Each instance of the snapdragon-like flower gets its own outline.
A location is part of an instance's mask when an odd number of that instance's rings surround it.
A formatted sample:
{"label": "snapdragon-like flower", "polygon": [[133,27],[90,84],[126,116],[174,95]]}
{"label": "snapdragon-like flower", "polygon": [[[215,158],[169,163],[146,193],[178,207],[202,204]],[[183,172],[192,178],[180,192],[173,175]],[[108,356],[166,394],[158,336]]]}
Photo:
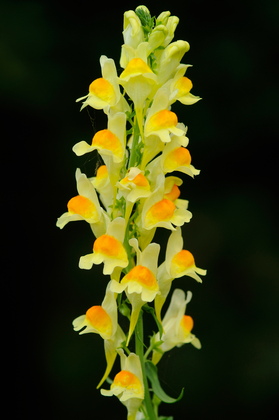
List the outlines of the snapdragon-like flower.
{"label": "snapdragon-like flower", "polygon": [[143,28],[141,22],[139,18],[135,12],[131,10],[128,11],[124,13],[123,26],[123,32],[124,44],[127,45],[131,46],[133,48],[137,48],[138,45],[144,41],[144,33]]}
{"label": "snapdragon-like flower", "polygon": [[158,227],[163,227],[171,230],[175,230],[175,226],[182,226],[185,222],[189,222],[192,216],[191,212],[187,210],[188,202],[185,200],[180,200],[177,205],[171,200],[164,197],[164,186],[165,178],[161,175],[158,179],[159,186],[146,200],[143,206],[142,213],[142,227],[147,230],[151,230]]}
{"label": "snapdragon-like flower", "polygon": [[116,188],[115,186],[120,176],[120,171],[123,165],[126,153],[126,116],[123,112],[119,112],[108,117],[108,128],[98,131],[93,137],[91,146],[84,141],[77,143],[73,148],[74,153],[78,156],[88,153],[94,150],[97,150],[102,158],[107,168],[110,181],[114,191],[113,195],[115,198],[116,192]]}
{"label": "snapdragon-like flower", "polygon": [[139,168],[135,167],[131,167],[126,175],[118,184],[119,189],[128,202],[134,203],[141,198],[147,198],[151,193],[150,188],[150,184],[147,178]]}
{"label": "snapdragon-like flower", "polygon": [[172,40],[173,39],[175,30],[179,22],[179,18],[176,16],[171,16],[170,12],[168,11],[164,11],[166,12],[162,12],[157,18],[156,21],[156,25],[162,25],[166,28],[167,32],[167,33],[162,44],[163,47],[166,47]]}
{"label": "snapdragon-like flower", "polygon": [[91,269],[94,264],[99,264],[104,263],[103,274],[111,274],[116,267],[120,267],[125,268],[129,263],[126,251],[123,244],[125,232],[125,221],[122,217],[118,217],[111,221],[107,228],[107,232],[96,239],[93,245],[93,253],[91,253],[81,257],[79,263],[79,267],[83,269]]}
{"label": "snapdragon-like flower", "polygon": [[187,250],[183,250],[183,238],[181,234],[181,229],[177,228],[170,236],[168,242],[166,251],[165,268],[164,268],[168,274],[172,278],[177,278],[181,277],[185,275],[189,276],[195,279],[196,281],[201,283],[202,281],[199,275],[206,276],[206,270],[196,267],[193,255]]}
{"label": "snapdragon-like flower", "polygon": [[113,59],[110,59],[103,55],[100,57],[100,61],[102,72],[102,77],[96,79],[90,84],[89,88],[89,92],[87,95],[76,100],[77,102],[85,99],[82,105],[81,110],[88,105],[96,109],[103,109],[106,113],[113,108],[115,112],[123,111],[124,112],[129,110],[129,106],[121,94],[118,82],[118,78],[115,64]]}
{"label": "snapdragon-like flower", "polygon": [[157,294],[159,293],[159,287],[156,278],[158,257],[160,249],[160,245],[156,243],[151,243],[142,251],[140,251],[137,239],[133,238],[128,243],[135,249],[137,256],[137,265],[132,268],[122,279],[119,283],[113,279],[111,283],[111,290],[117,293],[121,293],[125,290],[127,296],[132,306],[132,310],[127,343],[128,344],[137,322],[141,308],[146,302],[152,302]]}
{"label": "snapdragon-like flower", "polygon": [[174,103],[177,100],[185,105],[191,105],[197,102],[202,98],[194,95],[190,92],[193,87],[193,83],[188,77],[184,76],[186,71],[190,65],[180,65],[173,79],[170,80],[170,91],[172,92],[170,104]]}
{"label": "snapdragon-like flower", "polygon": [[188,42],[181,40],[174,42],[169,44],[166,48],[162,50],[161,55],[159,52],[158,61],[157,67],[158,79],[159,84],[162,85],[174,76],[182,58],[187,51],[188,51],[190,47]]}
{"label": "snapdragon-like flower", "polygon": [[169,307],[162,321],[163,331],[162,338],[158,333],[152,339],[154,343],[162,341],[161,345],[155,347],[153,354],[152,360],[154,364],[158,363],[164,353],[170,350],[175,346],[179,347],[186,343],[190,343],[199,350],[201,346],[199,339],[195,335],[191,333],[194,323],[192,317],[185,315],[186,306],[190,301],[192,297],[192,293],[188,291],[185,299],[185,292],[180,289],[175,289],[173,293]]}
{"label": "snapdragon-like flower", "polygon": [[121,345],[121,343],[125,341],[126,337],[123,331],[117,321],[117,306],[115,298],[108,285],[102,305],[97,305],[93,306],[87,310],[85,315],[81,315],[73,321],[73,326],[75,331],[80,331],[79,334],[92,333],[97,333],[104,339],[104,345],[105,355],[107,363],[107,367],[103,376],[97,387],[98,389],[109,375],[115,361],[117,354],[117,350]]}
{"label": "snapdragon-like flower", "polygon": [[98,131],[93,137],[91,146],[84,141],[77,143],[73,148],[74,153],[78,156],[80,156],[90,152],[96,149],[100,154],[104,160],[108,155],[116,163],[122,162],[125,155],[126,127],[126,118],[124,113],[118,113],[108,118],[108,128],[103,130]]}
{"label": "snapdragon-like flower", "polygon": [[114,189],[110,181],[108,170],[106,165],[102,165],[100,166],[99,166],[94,177],[90,178],[90,180],[95,188],[99,194],[100,200],[103,204],[108,212],[109,208],[113,206],[114,190]]}
{"label": "snapdragon-like flower", "polygon": [[130,60],[125,68],[121,74],[120,73],[119,81],[126,91],[129,96],[133,101],[136,109],[143,106],[145,100],[152,90],[153,86],[156,82],[156,76],[148,65],[146,61],[140,57],[135,57]]}
{"label": "snapdragon-like flower", "polygon": [[57,222],[57,226],[62,229],[68,222],[74,221],[83,220],[90,224],[94,232],[98,232],[98,234],[104,233],[106,226],[106,221],[104,212],[100,206],[98,198],[94,187],[90,181],[85,174],[81,173],[80,169],[76,169],[76,178],[78,195],[70,199],[67,205],[68,211],[63,214],[58,218]]}
{"label": "snapdragon-like flower", "polygon": [[183,238],[181,234],[181,228],[177,226],[177,229],[171,233],[167,244],[165,261],[158,267],[158,281],[160,290],[160,294],[156,298],[155,302],[156,314],[159,320],[161,317],[161,310],[171,288],[172,281],[177,278],[188,276],[193,278],[199,283],[203,282],[200,276],[206,275],[206,270],[199,268],[195,265],[195,261],[193,255],[190,251],[183,249]]}
{"label": "snapdragon-like flower", "polygon": [[116,374],[109,390],[101,389],[102,396],[117,396],[122,403],[126,406],[128,413],[127,420],[135,420],[138,410],[142,403],[145,394],[144,390],[142,370],[139,356],[134,353],[130,353],[127,357],[121,348],[119,352],[121,360],[121,371]]}
{"label": "snapdragon-like flower", "polygon": [[176,137],[173,141],[164,148],[161,158],[161,163],[164,173],[170,173],[168,172],[178,171],[186,174],[193,177],[201,172],[195,168],[191,163],[191,156],[189,151],[187,148],[180,145],[180,139]]}
{"label": "snapdragon-like flower", "polygon": [[157,80],[157,78],[144,59],[140,57],[135,57],[130,60],[124,70],[120,75],[119,80],[120,83],[124,88],[128,95],[132,100],[134,104],[135,111],[140,129],[140,131],[142,126],[143,120],[143,110],[145,102],[147,98],[151,93]]}
{"label": "snapdragon-like flower", "polygon": [[166,198],[176,203],[179,202],[176,200],[179,200],[179,196],[181,195],[181,190],[180,192],[179,186],[181,186],[183,182],[180,178],[172,176],[169,176],[165,178],[165,183],[164,198]]}
{"label": "snapdragon-like flower", "polygon": [[164,143],[169,143],[171,140],[171,134],[178,136],[182,136],[185,132],[180,128],[178,126],[178,118],[176,114],[168,109],[170,99],[168,93],[166,89],[161,88],[155,95],[153,103],[150,108],[148,112],[144,130],[145,137],[153,136],[157,136]]}

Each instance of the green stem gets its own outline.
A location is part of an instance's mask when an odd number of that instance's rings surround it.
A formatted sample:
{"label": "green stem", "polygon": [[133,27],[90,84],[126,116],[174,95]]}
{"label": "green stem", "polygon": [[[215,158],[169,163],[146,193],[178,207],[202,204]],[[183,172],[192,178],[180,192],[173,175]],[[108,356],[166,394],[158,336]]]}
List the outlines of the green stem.
{"label": "green stem", "polygon": [[133,142],[132,143],[131,153],[130,151],[129,168],[130,168],[136,165],[137,158],[138,144],[140,135],[140,131],[138,122],[136,116],[134,119]]}
{"label": "green stem", "polygon": [[135,335],[136,353],[139,357],[141,364],[143,378],[144,390],[144,402],[147,416],[146,420],[158,420],[154,410],[149,390],[149,386],[146,373],[145,364],[143,345],[144,340],[143,325],[142,312],[141,310],[136,326],[135,331]]}

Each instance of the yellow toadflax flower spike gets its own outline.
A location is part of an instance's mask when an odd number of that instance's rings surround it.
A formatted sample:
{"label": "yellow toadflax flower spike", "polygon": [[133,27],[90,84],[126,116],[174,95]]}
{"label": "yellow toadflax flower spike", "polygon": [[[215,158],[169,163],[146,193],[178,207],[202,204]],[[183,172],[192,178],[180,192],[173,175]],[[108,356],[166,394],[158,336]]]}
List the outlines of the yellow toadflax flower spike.
{"label": "yellow toadflax flower spike", "polygon": [[[57,221],[57,227],[62,228],[70,221],[83,220],[88,224],[93,234],[93,245],[90,253],[80,257],[79,268],[89,270],[95,264],[102,264],[103,274],[109,276],[104,299],[101,305],[94,305],[73,321],[74,330],[80,334],[93,333],[100,335],[104,342],[106,369],[97,387],[101,386],[106,379],[111,383],[110,389],[101,389],[101,395],[116,396],[127,407],[127,420],[157,419],[166,418],[157,412],[161,402],[175,402],[161,389],[156,366],[164,352],[188,342],[200,349],[200,342],[192,333],[194,322],[192,317],[185,313],[186,305],[191,299],[192,293],[175,288],[165,315],[161,317],[162,308],[170,292],[173,280],[187,275],[199,282],[206,271],[197,267],[192,253],[184,247],[180,227],[191,220],[192,214],[188,209],[188,201],[182,197],[182,179],[172,172],[181,172],[193,177],[201,172],[192,165],[188,144],[187,129],[171,106],[177,101],[186,105],[195,104],[200,98],[191,94],[193,84],[186,73],[189,66],[180,62],[189,48],[188,42],[181,40],[172,42],[179,19],[168,11],[162,12],[157,18],[152,16],[145,5],[124,13],[123,30],[124,43],[121,48],[119,73],[114,61],[103,54],[100,58],[101,74],[91,82],[87,95],[77,100],[82,102],[81,110],[87,106],[103,111],[107,120],[106,124],[95,132],[89,141],[79,141],[72,148],[77,157],[94,152],[86,162],[86,167],[94,160],[99,168],[88,168],[94,175],[89,178],[76,169],[77,194],[68,201],[67,210]],[[157,228],[171,230],[166,247],[165,258],[158,267],[160,245],[152,241],[155,236]],[[148,347],[145,342],[146,333],[143,322],[149,316],[152,320],[155,331]],[[108,378],[118,354],[120,358],[120,369],[112,381]],[[124,332],[118,323],[126,320],[118,316],[118,312],[130,321]],[[131,352],[130,343],[133,338],[135,352]]]}

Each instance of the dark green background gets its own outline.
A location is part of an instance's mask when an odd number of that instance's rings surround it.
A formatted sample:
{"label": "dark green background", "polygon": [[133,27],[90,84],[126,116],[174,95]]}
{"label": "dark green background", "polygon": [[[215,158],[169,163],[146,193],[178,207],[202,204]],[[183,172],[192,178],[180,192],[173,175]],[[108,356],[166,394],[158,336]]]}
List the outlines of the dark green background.
{"label": "dark green background", "polygon": [[[181,18],[175,39],[187,39],[192,47],[182,61],[193,65],[188,74],[194,84],[193,93],[202,97],[202,101],[191,107],[174,106],[180,120],[189,126],[190,149],[194,165],[202,170],[200,176],[193,180],[185,176],[183,194],[189,201],[194,217],[183,229],[186,247],[194,253],[197,265],[209,270],[202,286],[187,278],[177,280],[174,286],[193,291],[193,299],[187,310],[195,319],[195,332],[204,346],[200,352],[188,345],[165,355],[160,366],[162,385],[169,394],[176,397],[184,386],[186,395],[177,405],[161,407],[162,414],[173,414],[176,420],[210,418],[222,419],[273,418],[271,413],[277,403],[279,387],[279,370],[278,297],[279,293],[277,183],[278,103],[279,85],[276,64],[279,12],[278,2],[274,0],[232,2],[179,1],[146,3],[154,16],[167,9]],[[79,257],[91,251],[92,239],[86,223],[72,223],[60,231],[55,226],[56,218],[65,211],[67,200],[76,194],[74,175],[77,166],[92,176],[95,159],[77,158],[71,151],[72,145],[83,139],[89,141],[94,131],[105,127],[106,122],[101,111],[80,112],[75,99],[86,94],[90,82],[100,76],[99,57],[104,54],[118,62],[122,40],[122,17],[125,10],[134,9],[139,3],[133,1],[103,2],[1,1],[1,75],[2,181],[2,237],[5,250],[2,299],[5,309],[2,334],[11,357],[8,393],[13,399],[9,418],[47,419],[125,418],[126,410],[115,398],[103,398],[95,388],[105,368],[102,339],[96,335],[77,336],[70,323],[90,306],[101,302],[107,281],[99,266],[88,272],[77,269]],[[161,237],[164,244],[165,231]]]}

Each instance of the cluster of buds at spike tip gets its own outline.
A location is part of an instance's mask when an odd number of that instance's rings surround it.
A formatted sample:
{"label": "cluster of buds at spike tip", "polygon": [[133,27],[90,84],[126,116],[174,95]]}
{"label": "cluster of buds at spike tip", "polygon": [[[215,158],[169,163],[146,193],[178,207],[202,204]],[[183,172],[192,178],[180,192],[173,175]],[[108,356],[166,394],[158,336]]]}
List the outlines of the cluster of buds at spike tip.
{"label": "cluster of buds at spike tip", "polygon": [[[99,388],[109,376],[119,355],[122,368],[114,377],[109,390],[101,389],[102,394],[108,396],[116,395],[127,408],[128,419],[147,418],[157,419],[157,410],[152,408],[150,393],[153,378],[148,378],[145,367],[147,361],[155,366],[166,351],[189,342],[197,348],[201,347],[200,342],[192,332],[193,318],[185,314],[186,306],[192,296],[191,292],[184,293],[181,289],[171,290],[173,281],[178,278],[188,276],[200,283],[207,271],[197,267],[192,252],[184,248],[181,227],[193,218],[182,190],[183,179],[179,177],[180,173],[194,178],[200,171],[193,166],[188,146],[187,128],[171,108],[176,101],[186,105],[197,103],[201,98],[192,94],[193,83],[188,77],[189,65],[180,63],[189,47],[188,41],[172,41],[179,19],[168,12],[163,12],[155,19],[144,5],[124,13],[123,32],[124,43],[120,53],[120,73],[113,59],[103,55],[100,59],[101,74],[89,84],[88,94],[76,100],[82,102],[81,109],[88,107],[104,111],[108,124],[90,138],[77,142],[73,147],[73,151],[78,157],[93,152],[101,162],[93,177],[89,177],[80,170],[76,170],[77,195],[69,199],[66,212],[58,218],[57,226],[62,229],[68,222],[80,220],[88,223],[93,234],[92,243],[88,245],[88,253],[80,256],[79,265],[81,269],[90,270],[96,264],[102,265],[106,290],[103,302],[93,302],[91,307],[73,321],[74,330],[83,333],[97,333],[103,339],[107,366],[98,386]],[[144,312],[155,319],[159,330],[150,338],[150,344],[144,357],[133,337]],[[153,241],[157,229],[165,229],[169,237],[165,252],[165,260],[158,266],[161,250],[160,244]],[[164,316],[161,315],[167,296],[173,294]],[[128,328],[120,327],[122,314],[129,319]],[[92,280],[98,285],[98,280],[93,276]],[[143,334],[138,340],[143,341]]]}

